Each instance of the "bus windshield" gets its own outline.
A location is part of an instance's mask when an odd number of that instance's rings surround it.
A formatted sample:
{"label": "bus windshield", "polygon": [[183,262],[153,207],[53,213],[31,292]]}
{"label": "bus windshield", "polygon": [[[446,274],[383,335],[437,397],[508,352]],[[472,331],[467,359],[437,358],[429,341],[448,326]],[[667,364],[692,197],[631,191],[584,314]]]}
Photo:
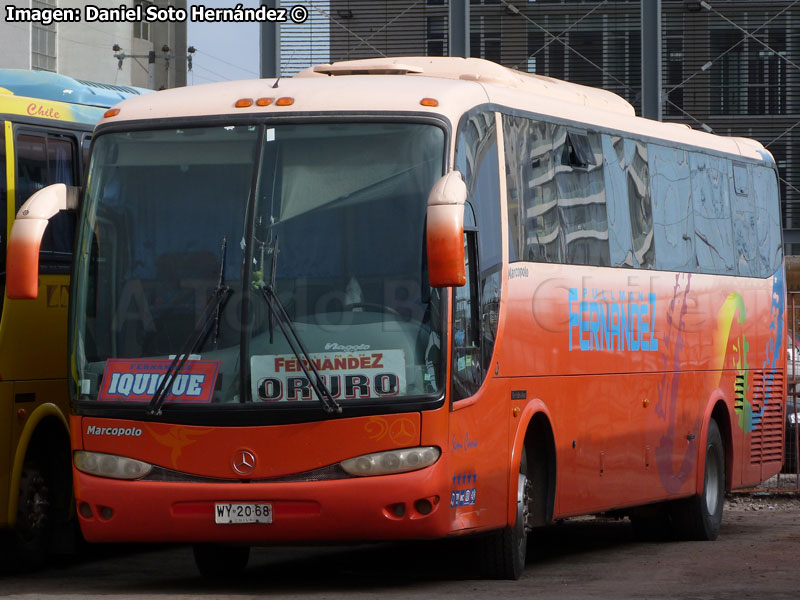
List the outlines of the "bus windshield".
{"label": "bus windshield", "polygon": [[[345,407],[437,394],[442,384],[440,352],[441,328],[439,292],[428,285],[424,227],[428,192],[444,168],[445,133],[437,126],[417,123],[328,123],[310,124],[238,125],[105,133],[98,136],[93,149],[78,249],[71,344],[79,399],[87,402],[153,405],[164,376],[184,354],[188,357],[157,404],[173,411],[177,405],[228,404],[233,408],[260,403],[266,408],[292,402],[320,402],[306,374],[311,361],[336,402]],[[287,337],[287,324],[308,352],[294,352]]]}

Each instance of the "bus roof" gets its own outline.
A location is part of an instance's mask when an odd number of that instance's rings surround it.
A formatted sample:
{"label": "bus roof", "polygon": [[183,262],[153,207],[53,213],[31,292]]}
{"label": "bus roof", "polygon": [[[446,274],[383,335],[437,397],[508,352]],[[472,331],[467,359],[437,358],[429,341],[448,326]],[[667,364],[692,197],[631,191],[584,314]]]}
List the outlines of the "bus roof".
{"label": "bus roof", "polygon": [[14,95],[89,106],[108,108],[127,98],[151,92],[152,90],[113,84],[107,84],[75,79],[60,74],[43,71],[33,71],[17,69],[0,69],[0,87]]}
{"label": "bus roof", "polygon": [[[717,136],[674,123],[663,123],[635,116],[633,107],[620,96],[607,91],[513,70],[483,59],[444,57],[400,57],[347,61],[311,67],[290,78],[252,80],[211,84],[161,91],[157,95],[126,100],[120,107],[120,114],[100,123],[131,120],[177,118],[181,117],[256,114],[272,115],[324,112],[381,113],[388,112],[445,115],[454,126],[464,113],[477,106],[489,104],[571,122],[578,126],[590,126],[651,139],[688,145],[756,160],[772,161],[771,156],[759,142],[749,139]],[[421,104],[423,98],[436,99],[436,105],[428,106]],[[291,104],[277,105],[278,98],[291,98]],[[269,99],[262,107],[257,104],[258,99]],[[246,100],[241,107],[236,107],[237,100]]]}

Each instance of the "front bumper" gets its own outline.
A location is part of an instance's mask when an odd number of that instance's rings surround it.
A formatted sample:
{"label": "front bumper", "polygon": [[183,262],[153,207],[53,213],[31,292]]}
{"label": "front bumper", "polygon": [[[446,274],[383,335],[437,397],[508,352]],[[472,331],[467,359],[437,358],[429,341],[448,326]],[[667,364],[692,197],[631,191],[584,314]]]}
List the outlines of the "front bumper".
{"label": "front bumper", "polygon": [[[90,542],[179,542],[298,543],[425,539],[443,537],[451,531],[448,479],[445,475],[445,461],[441,460],[430,467],[410,473],[328,481],[279,483],[224,483],[128,481],[96,477],[74,470],[75,493],[83,536]],[[217,502],[264,502],[272,504],[273,520],[272,524],[215,524],[214,509]],[[430,501],[431,511],[424,515],[417,507],[427,508],[422,500]],[[397,505],[404,506],[401,515]]]}

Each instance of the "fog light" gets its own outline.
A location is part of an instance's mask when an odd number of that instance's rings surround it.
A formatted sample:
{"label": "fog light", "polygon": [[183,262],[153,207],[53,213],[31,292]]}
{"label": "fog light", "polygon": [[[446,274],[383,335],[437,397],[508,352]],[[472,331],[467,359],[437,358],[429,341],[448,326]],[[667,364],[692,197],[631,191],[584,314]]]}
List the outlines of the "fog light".
{"label": "fog light", "polygon": [[426,515],[430,514],[433,508],[432,503],[427,499],[420,499],[415,502],[415,508],[417,512],[423,515]]}
{"label": "fog light", "polygon": [[89,519],[93,517],[93,513],[91,508],[89,504],[85,502],[81,502],[79,506],[79,512],[84,518]]}
{"label": "fog light", "polygon": [[399,518],[404,516],[406,511],[404,503],[396,503],[392,508],[392,510],[395,516]]}
{"label": "fog light", "polygon": [[108,520],[112,518],[114,513],[112,508],[108,507],[101,507],[100,512],[101,517],[106,520]]}

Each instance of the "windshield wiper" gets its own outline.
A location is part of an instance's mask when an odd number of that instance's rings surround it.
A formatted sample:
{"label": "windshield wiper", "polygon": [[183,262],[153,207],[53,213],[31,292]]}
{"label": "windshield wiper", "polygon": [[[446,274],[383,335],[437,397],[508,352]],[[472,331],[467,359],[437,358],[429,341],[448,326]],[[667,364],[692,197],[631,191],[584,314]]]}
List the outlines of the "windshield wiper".
{"label": "windshield wiper", "polygon": [[259,288],[269,307],[269,328],[270,344],[273,344],[273,317],[277,315],[278,324],[309,382],[327,414],[342,414],[342,408],[332,396],[306,349],[283,304],[275,292],[278,246],[279,237],[277,235],[271,247],[272,254],[270,278],[270,283]]}
{"label": "windshield wiper", "polygon": [[233,291],[230,287],[223,285],[216,288],[206,307],[204,317],[188,338],[182,351],[176,354],[159,384],[148,406],[147,414],[152,416],[161,415],[161,408],[168,396],[175,378],[195,351],[201,346],[210,332],[209,326],[217,314],[217,309],[221,310]]}
{"label": "windshield wiper", "polygon": [[291,320],[282,303],[275,292],[272,284],[260,286],[260,290],[268,304],[270,311],[277,316],[277,322],[311,386],[319,399],[326,413],[331,414],[342,414],[342,408],[332,396],[325,383],[322,379],[308,352],[302,342]]}
{"label": "windshield wiper", "polygon": [[161,409],[169,394],[174,380],[194,352],[204,344],[210,332],[209,326],[215,321],[214,333],[215,343],[219,333],[219,318],[225,304],[232,294],[232,289],[224,283],[224,270],[226,254],[226,237],[223,237],[221,252],[221,262],[218,283],[211,296],[205,308],[203,318],[191,333],[184,344],[182,351],[176,354],[170,363],[153,396],[148,406],[147,414],[153,416],[161,415]]}

